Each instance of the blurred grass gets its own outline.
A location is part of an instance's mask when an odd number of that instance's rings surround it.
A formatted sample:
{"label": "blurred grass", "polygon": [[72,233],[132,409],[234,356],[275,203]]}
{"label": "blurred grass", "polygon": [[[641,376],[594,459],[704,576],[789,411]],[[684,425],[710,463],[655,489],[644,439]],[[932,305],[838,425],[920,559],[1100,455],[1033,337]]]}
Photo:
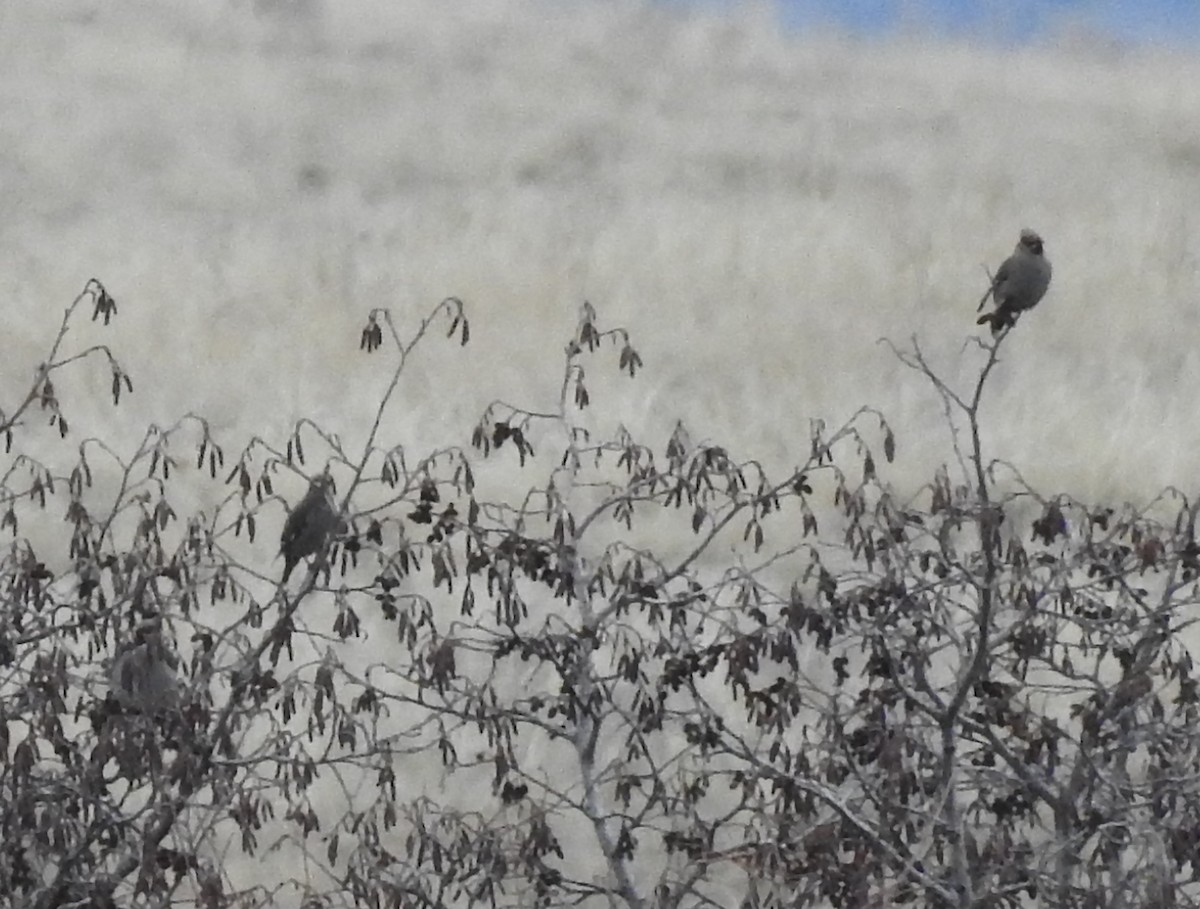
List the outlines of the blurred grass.
{"label": "blurred grass", "polygon": [[1007,50],[904,39],[862,43],[827,34],[782,34],[766,6],[724,16],[631,2],[540,5],[510,0],[449,6],[431,0],[216,4],[57,2],[6,6],[0,18],[0,277],[10,344],[0,374],[9,388],[28,375],[60,310],[91,274],[105,281],[122,306],[119,333],[106,335],[130,365],[139,394],[116,414],[104,403],[108,382],[83,376],[77,391],[99,427],[131,427],[198,409],[225,429],[282,438],[293,419],[308,414],[352,439],[385,381],[377,364],[356,353],[359,327],[369,306],[391,305],[409,325],[441,296],[460,295],[472,309],[474,344],[426,351],[404,388],[395,431],[422,447],[467,439],[473,417],[493,395],[543,408],[557,395],[562,344],[585,297],[605,321],[628,324],[648,366],[636,383],[611,384],[613,416],[661,438],[681,416],[699,437],[722,437],[740,454],[787,466],[804,456],[809,417],[839,420],[863,403],[882,407],[899,430],[899,478],[919,484],[949,454],[940,409],[926,387],[876,342],[915,335],[950,377],[967,378],[978,355],[965,346],[982,283],[1027,224],[1044,234],[1056,277],[1048,298],[1011,339],[986,410],[993,455],[1012,459],[1041,491],[1139,500],[1200,474],[1200,429],[1193,417],[1200,170],[1200,64],[1184,56],[1078,45]]}

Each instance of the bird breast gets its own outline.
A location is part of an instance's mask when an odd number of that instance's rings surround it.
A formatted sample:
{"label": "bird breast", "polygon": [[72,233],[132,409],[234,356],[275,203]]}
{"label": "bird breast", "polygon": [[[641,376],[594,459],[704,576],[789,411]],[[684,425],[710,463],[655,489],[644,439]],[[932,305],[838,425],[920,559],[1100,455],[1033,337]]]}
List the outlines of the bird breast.
{"label": "bird breast", "polygon": [[1047,291],[1051,276],[1051,266],[1049,261],[1043,256],[1023,252],[1014,255],[1001,286],[997,287],[996,297],[999,303],[1006,305],[1009,309],[1018,311],[1030,308],[1037,304]]}

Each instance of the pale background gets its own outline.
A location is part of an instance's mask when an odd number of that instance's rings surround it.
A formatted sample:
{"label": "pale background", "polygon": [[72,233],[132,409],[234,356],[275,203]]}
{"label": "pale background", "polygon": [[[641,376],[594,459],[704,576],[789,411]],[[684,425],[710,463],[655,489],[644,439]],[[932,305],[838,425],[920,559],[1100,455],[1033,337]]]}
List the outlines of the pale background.
{"label": "pale background", "polygon": [[465,439],[479,406],[496,394],[537,407],[553,399],[562,343],[583,298],[632,331],[648,368],[617,408],[628,424],[664,432],[682,416],[698,435],[733,439],[741,452],[790,465],[812,416],[836,421],[864,403],[882,408],[897,426],[902,471],[917,482],[948,455],[934,398],[876,342],[917,334],[933,360],[954,375],[965,369],[984,263],[995,268],[1026,224],[1042,232],[1056,272],[1051,292],[1010,343],[986,413],[993,454],[1013,460],[1042,491],[1143,501],[1168,482],[1190,487],[1200,470],[1196,287],[1200,198],[1200,66],[1191,56],[1081,40],[1011,50],[904,38],[873,42],[780,29],[769,8],[692,14],[635,3],[414,2],[202,4],[147,2],[7,4],[0,13],[0,281],[8,338],[5,383],[27,376],[63,306],[92,274],[104,280],[122,308],[110,340],[131,369],[138,394],[114,416],[105,404],[108,376],[98,371],[92,412],[136,426],[196,409],[239,440],[254,432],[282,440],[292,420],[306,414],[350,432],[379,390],[384,371],[356,350],[366,308],[385,303],[409,322],[444,295],[462,296],[473,315],[474,343],[465,350],[429,347],[396,415],[413,444]]}
{"label": "pale background", "polygon": [[[681,417],[693,432],[784,469],[807,457],[809,419],[838,423],[863,404],[881,408],[895,427],[901,456],[888,478],[915,489],[950,455],[940,404],[878,341],[915,336],[948,378],[964,383],[978,359],[974,310],[986,278],[1027,225],[1041,231],[1056,273],[1049,295],[1010,338],[985,411],[987,444],[1044,492],[1143,503],[1169,483],[1194,492],[1200,473],[1197,265],[1200,259],[1200,63],[1191,55],[1100,40],[1081,32],[1017,47],[913,36],[863,39],[828,31],[784,31],[768,6],[701,12],[636,3],[409,0],[211,3],[130,1],[0,5],[0,276],[6,347],[0,370],[7,403],[31,374],[65,306],[92,275],[103,280],[121,307],[115,327],[77,330],[75,344],[107,339],[132,372],[136,395],[114,412],[104,369],[80,370],[60,385],[73,425],[131,447],[148,421],[170,422],[189,409],[211,418],[231,452],[256,433],[282,446],[295,419],[308,415],[353,442],[387,381],[387,360],[357,351],[367,309],[384,304],[409,328],[441,297],[461,296],[473,317],[470,347],[430,339],[390,414],[389,437],[421,450],[467,440],[480,409],[495,396],[542,410],[557,400],[562,347],[584,298],[597,305],[602,322],[628,326],[647,366],[636,382],[596,378],[595,395],[610,417],[661,440]],[[264,564],[273,556],[277,528],[264,528]]]}

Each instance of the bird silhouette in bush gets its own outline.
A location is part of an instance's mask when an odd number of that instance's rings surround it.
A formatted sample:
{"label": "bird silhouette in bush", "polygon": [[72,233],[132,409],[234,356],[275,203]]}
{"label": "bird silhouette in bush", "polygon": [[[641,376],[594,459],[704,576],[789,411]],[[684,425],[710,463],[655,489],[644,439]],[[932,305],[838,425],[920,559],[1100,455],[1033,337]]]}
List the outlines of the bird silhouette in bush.
{"label": "bird silhouette in bush", "polygon": [[284,558],[285,563],[280,585],[285,584],[296,565],[303,559],[323,552],[339,524],[338,516],[333,498],[333,479],[327,474],[321,474],[312,480],[307,494],[286,519],[282,533],[280,553]]}
{"label": "bird silhouette in bush", "polygon": [[154,616],[142,622],[135,631],[134,639],[118,650],[112,664],[109,679],[109,689],[116,702],[127,711],[144,714],[156,714],[179,706],[180,692],[177,671],[180,662],[163,639],[161,616]]}

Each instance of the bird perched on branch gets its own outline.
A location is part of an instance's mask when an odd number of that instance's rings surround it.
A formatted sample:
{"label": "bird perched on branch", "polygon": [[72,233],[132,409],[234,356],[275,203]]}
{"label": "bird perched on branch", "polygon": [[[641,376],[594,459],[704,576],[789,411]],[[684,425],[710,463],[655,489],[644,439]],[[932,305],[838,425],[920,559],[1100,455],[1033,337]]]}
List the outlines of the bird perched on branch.
{"label": "bird perched on branch", "polygon": [[1048,288],[1052,273],[1051,264],[1044,254],[1043,239],[1034,231],[1027,228],[1021,231],[1019,240],[1012,255],[1001,264],[979,304],[978,310],[982,310],[990,296],[996,304],[995,310],[979,317],[976,324],[989,324],[994,337],[1005,328],[1014,325],[1018,314],[1033,307],[1042,299]]}
{"label": "bird perched on branch", "polygon": [[134,639],[118,650],[112,664],[109,679],[110,691],[117,702],[129,711],[145,714],[153,714],[176,707],[180,698],[179,682],[177,672],[179,661],[163,639],[161,616],[152,616],[141,623],[135,631]]}
{"label": "bird perched on branch", "polygon": [[339,520],[332,496],[333,480],[326,472],[312,479],[308,492],[286,519],[282,533],[280,553],[284,557],[285,563],[280,585],[286,584],[293,569],[302,559],[323,552],[330,538],[338,527]]}

